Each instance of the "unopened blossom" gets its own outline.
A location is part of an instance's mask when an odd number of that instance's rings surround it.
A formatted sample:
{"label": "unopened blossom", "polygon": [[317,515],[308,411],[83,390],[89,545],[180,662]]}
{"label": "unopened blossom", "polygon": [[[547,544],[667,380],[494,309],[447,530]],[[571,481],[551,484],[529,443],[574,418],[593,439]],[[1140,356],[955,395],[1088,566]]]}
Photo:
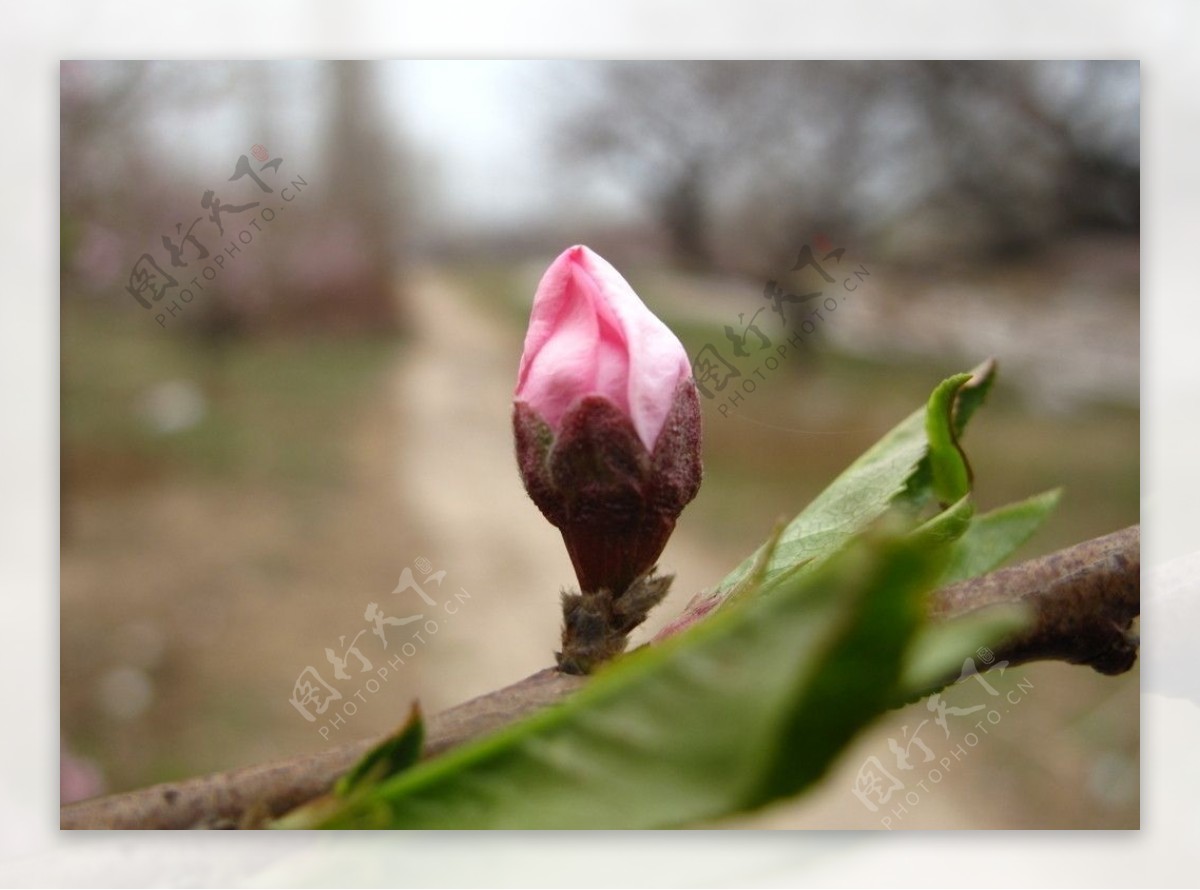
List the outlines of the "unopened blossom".
{"label": "unopened blossom", "polygon": [[574,246],[563,252],[545,273],[535,295],[514,398],[514,425],[518,463],[527,492],[542,512],[562,533],[584,596],[605,590],[618,614],[619,598],[654,567],[684,506],[696,495],[701,479],[699,402],[687,353],[677,337],[650,311],[616,269],[586,246]]}

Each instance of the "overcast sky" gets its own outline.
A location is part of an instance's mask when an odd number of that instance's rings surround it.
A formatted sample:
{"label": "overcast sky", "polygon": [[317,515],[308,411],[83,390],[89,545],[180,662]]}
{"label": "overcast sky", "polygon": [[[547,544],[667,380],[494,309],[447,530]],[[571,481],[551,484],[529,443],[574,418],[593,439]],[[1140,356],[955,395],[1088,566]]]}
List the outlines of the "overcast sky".
{"label": "overcast sky", "polygon": [[[373,63],[383,124],[413,156],[414,170],[431,222],[493,226],[544,216],[562,199],[562,183],[553,168],[549,146],[548,103],[561,100],[562,63],[507,61],[403,61]],[[146,137],[159,145],[172,166],[206,181],[256,142],[268,142],[272,153],[284,156],[291,170],[302,173],[316,167],[325,132],[326,96],[317,62],[285,61],[238,69],[236,95],[216,102],[174,103],[164,98],[145,119]],[[581,189],[597,210],[623,214],[636,211],[630,196],[614,185],[592,177]],[[213,63],[192,63],[188,75],[204,78],[214,72]]]}

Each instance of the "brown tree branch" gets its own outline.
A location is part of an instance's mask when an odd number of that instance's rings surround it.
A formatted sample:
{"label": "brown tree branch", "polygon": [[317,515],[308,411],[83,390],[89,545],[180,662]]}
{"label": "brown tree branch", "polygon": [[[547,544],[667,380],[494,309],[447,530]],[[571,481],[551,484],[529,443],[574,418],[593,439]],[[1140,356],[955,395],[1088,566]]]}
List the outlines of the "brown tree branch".
{"label": "brown tree branch", "polygon": [[932,596],[931,613],[936,618],[959,616],[990,605],[1019,602],[1033,608],[1035,618],[1027,630],[996,648],[997,657],[1015,664],[1037,660],[1059,660],[1092,667],[1100,673],[1114,675],[1130,670],[1136,660],[1139,642],[1131,624],[1140,612],[1140,526],[1133,526],[1023,563],[941,589]]}
{"label": "brown tree branch", "polygon": [[[236,828],[249,817],[279,815],[330,790],[333,782],[382,739],[371,738],[335,746],[320,752],[103,797],[66,805],[60,811],[61,829],[141,829]],[[431,757],[461,743],[480,736],[556,702],[581,685],[586,678],[563,674],[549,667],[507,687],[464,703],[427,719],[424,757]]]}
{"label": "brown tree branch", "polygon": [[[1114,674],[1129,670],[1136,658],[1138,642],[1130,628],[1140,609],[1140,528],[1135,526],[1018,565],[944,588],[934,594],[931,609],[934,618],[956,617],[995,604],[1019,602],[1033,606],[1035,619],[1030,628],[995,649],[998,658],[1011,664],[1046,659],[1089,665],[1101,673]],[[234,828],[281,814],[329,790],[334,781],[380,740],[367,739],[307,755],[62,806],[59,825],[65,829]],[[587,681],[547,668],[513,685],[474,699],[429,719],[424,756],[431,757],[560,701]]]}

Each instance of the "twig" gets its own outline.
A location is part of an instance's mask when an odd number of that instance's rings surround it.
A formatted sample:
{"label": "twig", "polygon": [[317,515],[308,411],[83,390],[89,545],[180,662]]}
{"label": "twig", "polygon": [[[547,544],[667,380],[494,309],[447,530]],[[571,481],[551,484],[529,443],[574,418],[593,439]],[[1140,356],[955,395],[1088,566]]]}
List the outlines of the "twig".
{"label": "twig", "polygon": [[[277,816],[329,790],[335,780],[381,740],[372,738],[336,746],[321,752],[150,787],[66,805],[60,811],[61,829],[148,829],[237,828],[248,818]],[[517,683],[462,704],[428,719],[424,757],[433,756],[556,702],[581,685],[586,678],[563,674],[549,667]]]}
{"label": "twig", "polygon": [[1100,673],[1114,675],[1128,671],[1136,661],[1139,641],[1131,627],[1140,610],[1140,526],[1133,526],[1003,570],[943,588],[933,595],[931,614],[936,618],[957,616],[994,604],[1019,602],[1034,608],[1034,621],[1028,629],[996,649],[997,656],[1014,664],[1037,660],[1059,660],[1092,667]]}
{"label": "twig", "polygon": [[[1089,665],[1102,673],[1115,674],[1128,670],[1136,660],[1138,640],[1129,630],[1139,611],[1140,532],[1135,526],[985,576],[947,587],[934,594],[931,610],[936,619],[962,615],[990,605],[1021,602],[1034,606],[1035,620],[1029,629],[996,649],[997,656],[1012,663],[1049,659]],[[335,780],[379,740],[368,739],[331,748],[322,752],[71,804],[61,808],[60,824],[63,829],[130,829],[235,828],[262,818],[279,815],[329,790]],[[587,679],[547,668],[517,683],[472,700],[431,718],[427,728],[426,758],[490,732],[560,700],[581,686]]]}

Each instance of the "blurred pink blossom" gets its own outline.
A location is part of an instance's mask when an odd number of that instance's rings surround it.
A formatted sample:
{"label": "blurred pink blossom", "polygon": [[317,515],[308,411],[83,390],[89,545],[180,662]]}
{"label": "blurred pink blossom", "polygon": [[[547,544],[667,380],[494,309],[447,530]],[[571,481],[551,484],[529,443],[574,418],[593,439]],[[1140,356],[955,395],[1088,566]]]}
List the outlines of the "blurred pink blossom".
{"label": "blurred pink blossom", "polygon": [[104,792],[104,783],[99,769],[92,761],[72,754],[64,744],[60,744],[60,805],[97,796]]}

